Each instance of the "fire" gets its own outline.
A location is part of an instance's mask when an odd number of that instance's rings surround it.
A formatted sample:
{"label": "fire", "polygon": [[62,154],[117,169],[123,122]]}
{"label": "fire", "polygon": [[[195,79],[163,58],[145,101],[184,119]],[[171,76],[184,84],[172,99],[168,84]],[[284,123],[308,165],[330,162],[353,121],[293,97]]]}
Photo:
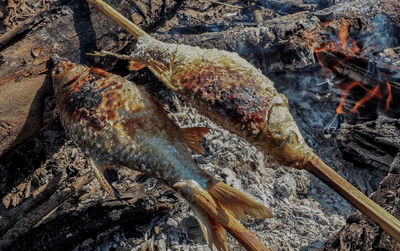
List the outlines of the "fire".
{"label": "fire", "polygon": [[341,83],[336,86],[340,89],[341,95],[341,100],[336,110],[337,114],[342,114],[344,113],[343,109],[345,100],[346,98],[349,94],[352,89],[357,86],[361,87],[366,93],[366,94],[363,98],[358,101],[350,111],[351,114],[355,113],[359,107],[372,98],[375,97],[381,98],[382,96],[379,89],[379,85],[377,86],[372,90],[371,90],[367,88],[361,83],[357,81],[345,82],[347,81],[342,81]]}
{"label": "fire", "polygon": [[[344,49],[352,54],[357,54],[360,52],[360,48],[357,45],[354,39],[349,36],[348,33],[349,28],[349,24],[345,21],[341,27],[340,28],[338,36],[340,41],[340,43],[344,48]],[[352,48],[350,48],[348,44],[351,44]]]}
{"label": "fire", "polygon": [[[321,59],[320,52],[330,51],[332,52],[336,51],[345,53],[347,55],[345,59],[337,62],[333,67],[340,67],[343,62],[359,55],[361,51],[356,42],[348,33],[349,29],[349,24],[345,19],[339,24],[339,28],[335,38],[329,40],[318,47],[313,46],[311,39],[311,32],[307,30],[306,33],[306,40],[309,46],[313,48],[314,52],[319,63],[324,68],[328,68]],[[354,87],[359,87],[364,90],[365,94],[353,107],[348,113],[352,114],[356,113],[361,106],[373,98],[377,98],[381,99],[386,98],[385,105],[385,110],[390,110],[390,103],[392,99],[391,88],[390,83],[386,80],[385,90],[382,94],[381,87],[381,83],[378,82],[375,88],[371,89],[367,88],[364,84],[358,81],[350,80],[344,80],[336,85],[340,92],[340,102],[336,110],[339,115],[345,113],[344,108],[345,101]],[[331,20],[320,25],[324,28],[335,25]]]}
{"label": "fire", "polygon": [[362,105],[369,100],[374,97],[377,96],[379,97],[380,96],[379,91],[379,86],[377,86],[371,91],[372,90],[368,90],[366,95],[356,103],[352,110],[349,112],[352,113],[352,114],[356,112],[358,107]]}

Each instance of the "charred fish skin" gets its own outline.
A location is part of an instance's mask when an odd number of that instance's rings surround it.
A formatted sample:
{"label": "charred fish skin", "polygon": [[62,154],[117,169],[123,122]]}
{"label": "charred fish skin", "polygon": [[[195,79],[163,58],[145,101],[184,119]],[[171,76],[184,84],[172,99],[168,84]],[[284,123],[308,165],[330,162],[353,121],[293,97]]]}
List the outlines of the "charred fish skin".
{"label": "charred fish skin", "polygon": [[244,138],[264,151],[275,157],[277,162],[301,168],[305,166],[304,161],[310,158],[312,151],[305,142],[289,110],[287,98],[282,94],[278,94],[272,82],[265,75],[236,53],[213,49],[206,49],[185,45],[164,43],[147,36],[140,36],[134,50],[130,56],[140,62],[149,65],[156,76],[166,85],[190,101],[195,108],[226,129]]}
{"label": "charred fish skin", "polygon": [[179,132],[179,128],[170,120],[156,101],[147,93],[119,76],[110,74],[98,68],[92,68],[76,65],[69,62],[61,62],[55,68],[52,73],[53,80],[59,114],[62,123],[64,127],[87,155],[97,164],[108,165],[122,165],[139,170],[151,176],[162,180],[171,186],[179,181],[194,179],[205,188],[210,176],[195,166]]}

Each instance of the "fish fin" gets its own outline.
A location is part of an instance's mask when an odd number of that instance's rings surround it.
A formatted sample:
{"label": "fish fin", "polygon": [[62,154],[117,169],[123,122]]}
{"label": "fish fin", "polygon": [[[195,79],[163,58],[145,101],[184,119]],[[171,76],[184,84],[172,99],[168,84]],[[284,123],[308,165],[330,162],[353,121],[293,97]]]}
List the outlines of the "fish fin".
{"label": "fish fin", "polygon": [[147,66],[147,65],[141,62],[137,61],[129,61],[128,69],[131,71],[137,71],[142,69]]}
{"label": "fish fin", "polygon": [[212,250],[227,250],[226,237],[226,230],[248,250],[268,250],[268,248],[253,234],[238,221],[229,210],[225,209],[222,203],[216,199],[212,197],[212,195],[195,181],[193,180],[185,180],[177,183],[173,185],[173,188],[178,189],[190,204],[198,220],[204,236]]}
{"label": "fish fin", "polygon": [[227,243],[227,239],[226,230],[216,221],[211,217],[202,209],[194,206],[192,208],[196,218],[199,224],[204,237],[212,250],[221,250],[228,251]]}
{"label": "fish fin", "polygon": [[150,66],[151,65],[160,75],[161,73],[161,75],[169,72],[169,67],[166,66],[162,63],[156,60],[150,58],[148,61]]}
{"label": "fish fin", "polygon": [[228,185],[223,182],[211,179],[207,184],[208,191],[214,199],[220,202],[224,208],[232,213],[235,217],[240,219],[247,220],[248,219],[247,214],[256,219],[271,218],[274,217],[269,210],[265,206],[251,198],[239,191]]}
{"label": "fish fin", "polygon": [[118,58],[116,59],[127,60],[135,60],[135,58],[128,55],[126,55],[115,53],[109,51],[103,50],[99,51],[95,51],[92,53],[86,53],[86,55],[93,56],[101,56],[99,57],[112,56]]}
{"label": "fish fin", "polygon": [[91,167],[96,177],[103,188],[110,196],[122,201],[118,192],[111,183],[115,177],[118,181],[118,176],[116,171],[113,167],[107,166],[102,166],[102,165],[99,167],[95,164],[93,160],[89,159],[89,164]]}
{"label": "fish fin", "polygon": [[204,135],[208,133],[210,129],[206,127],[193,127],[191,128],[181,128],[181,131],[183,135],[184,140],[189,148],[200,154],[204,154],[203,153],[201,146],[201,141]]}
{"label": "fish fin", "polygon": [[99,57],[111,56],[115,57],[118,59],[125,60],[129,60],[128,70],[135,71],[140,70],[147,66],[145,63],[135,60],[135,58],[128,55],[124,55],[103,50],[99,52],[97,51],[92,52],[94,53],[86,53],[86,55],[93,56],[101,56]]}

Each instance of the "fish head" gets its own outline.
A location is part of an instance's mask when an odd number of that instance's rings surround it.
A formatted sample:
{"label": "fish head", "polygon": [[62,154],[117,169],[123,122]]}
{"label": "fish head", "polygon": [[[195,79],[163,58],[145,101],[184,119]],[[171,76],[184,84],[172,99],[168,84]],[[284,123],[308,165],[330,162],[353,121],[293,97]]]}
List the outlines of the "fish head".
{"label": "fish head", "polygon": [[298,127],[296,123],[291,114],[287,105],[283,105],[281,106],[276,106],[271,109],[270,118],[268,122],[268,131],[270,131],[270,136],[272,140],[273,144],[271,154],[278,159],[281,164],[297,167],[303,166],[303,162],[307,160],[309,154],[313,151],[309,148],[300,132]]}
{"label": "fish head", "polygon": [[99,68],[90,68],[86,66],[72,63],[64,60],[59,62],[54,68],[51,73],[56,97],[57,105],[60,112],[63,113],[63,117],[82,123],[96,130],[101,130],[108,123],[118,120],[119,116],[119,110],[124,110],[127,103],[129,108],[133,107],[129,99],[125,98],[124,87],[126,84],[126,80],[120,77],[112,75]]}
{"label": "fish head", "polygon": [[82,65],[77,65],[67,60],[58,60],[57,64],[56,64],[51,73],[51,75],[53,82],[53,86],[55,93],[56,96],[63,92],[67,87],[76,82],[77,79],[81,76],[83,72],[87,70],[87,67]]}

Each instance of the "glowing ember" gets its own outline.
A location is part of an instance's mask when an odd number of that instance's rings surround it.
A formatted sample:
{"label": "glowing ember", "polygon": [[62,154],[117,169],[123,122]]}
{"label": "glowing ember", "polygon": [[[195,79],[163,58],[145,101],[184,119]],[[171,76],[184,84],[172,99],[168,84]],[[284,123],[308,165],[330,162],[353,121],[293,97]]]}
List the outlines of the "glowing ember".
{"label": "glowing ember", "polygon": [[[357,45],[355,40],[348,35],[349,25],[345,19],[340,25],[339,30],[335,38],[329,40],[318,47],[314,47],[310,38],[311,36],[311,32],[306,30],[306,40],[309,46],[313,48],[314,52],[319,63],[324,68],[341,68],[343,62],[349,60],[360,53],[360,49]],[[390,110],[390,103],[392,99],[391,88],[390,84],[386,79],[386,86],[382,90],[386,89],[382,94],[381,85],[378,81],[376,87],[372,89],[367,88],[363,83],[356,81],[343,80],[338,84],[336,85],[340,91],[341,100],[336,110],[337,114],[343,114],[345,101],[349,95],[353,88],[357,86],[364,90],[365,94],[354,106],[350,111],[350,114],[353,114],[368,101],[375,97],[381,99],[386,98],[385,105],[385,110]],[[346,58],[340,60],[334,65],[329,67],[324,64],[323,60],[321,60],[320,53],[324,52],[326,51],[335,52],[342,52],[346,54]],[[333,22],[325,22],[320,26],[325,27],[331,26]]]}

